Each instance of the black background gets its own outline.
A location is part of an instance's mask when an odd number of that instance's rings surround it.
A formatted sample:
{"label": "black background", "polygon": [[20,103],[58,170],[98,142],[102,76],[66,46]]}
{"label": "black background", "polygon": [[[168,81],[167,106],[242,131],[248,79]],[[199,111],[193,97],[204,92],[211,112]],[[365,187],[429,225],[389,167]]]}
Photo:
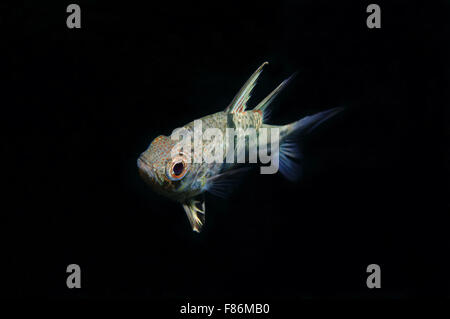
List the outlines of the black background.
{"label": "black background", "polygon": [[[1,293],[7,297],[96,298],[147,298],[155,300],[266,300],[437,297],[449,297],[449,244],[447,138],[449,71],[449,4],[445,2],[377,1],[382,11],[382,29],[367,29],[366,22],[368,1],[312,1],[239,3],[181,4],[81,1],[82,29],[66,28],[66,3],[23,2],[13,7],[4,6],[2,52],[6,78],[2,86],[3,158],[4,206],[1,225],[3,267]],[[277,100],[271,123],[282,124],[339,105],[347,109],[304,140],[303,179],[294,185],[278,175],[250,174],[228,201],[207,194],[207,223],[201,235],[192,232],[182,207],[153,193],[137,175],[136,158],[156,137],[199,117],[224,109],[253,71],[264,61],[269,61],[248,105],[253,106],[285,78],[297,70],[299,74]],[[66,288],[66,265],[78,263],[82,270],[82,290]],[[382,266],[382,289],[366,288],[366,267],[373,263]]]}

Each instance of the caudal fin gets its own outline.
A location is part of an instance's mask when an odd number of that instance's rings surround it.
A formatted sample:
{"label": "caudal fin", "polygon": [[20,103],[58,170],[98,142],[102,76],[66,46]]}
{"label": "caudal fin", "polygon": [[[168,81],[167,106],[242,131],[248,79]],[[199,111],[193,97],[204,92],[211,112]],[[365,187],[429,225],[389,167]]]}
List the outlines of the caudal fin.
{"label": "caudal fin", "polygon": [[295,122],[288,125],[287,139],[291,137],[310,133],[321,124],[328,119],[342,111],[344,109],[341,107],[337,107],[332,109],[317,113],[313,115],[307,116]]}
{"label": "caudal fin", "polygon": [[344,109],[339,107],[308,116],[286,126],[287,131],[279,150],[279,169],[282,175],[286,177],[289,180],[294,181],[299,179],[301,175],[301,167],[298,161],[301,157],[298,139],[299,135],[305,135],[310,133],[322,123]]}

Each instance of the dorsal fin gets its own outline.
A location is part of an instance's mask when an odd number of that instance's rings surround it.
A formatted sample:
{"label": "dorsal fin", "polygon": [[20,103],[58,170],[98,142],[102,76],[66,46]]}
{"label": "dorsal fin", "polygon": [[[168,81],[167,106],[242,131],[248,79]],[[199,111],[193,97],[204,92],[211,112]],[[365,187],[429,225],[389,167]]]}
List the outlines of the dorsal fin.
{"label": "dorsal fin", "polygon": [[253,110],[260,110],[264,112],[270,104],[282,89],[286,87],[289,82],[296,76],[296,72],[290,76],[290,77],[286,79],[258,104]]}
{"label": "dorsal fin", "polygon": [[229,106],[225,110],[225,112],[233,113],[238,112],[244,112],[246,108],[246,104],[250,97],[251,92],[254,87],[259,76],[263,68],[269,62],[264,62],[251,76],[236,95],[233,99]]}

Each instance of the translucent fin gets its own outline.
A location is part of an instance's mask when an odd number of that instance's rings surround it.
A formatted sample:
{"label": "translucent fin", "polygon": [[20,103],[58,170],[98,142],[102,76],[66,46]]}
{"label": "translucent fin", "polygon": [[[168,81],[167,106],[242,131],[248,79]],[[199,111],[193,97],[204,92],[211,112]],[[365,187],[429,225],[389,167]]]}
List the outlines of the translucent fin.
{"label": "translucent fin", "polygon": [[195,198],[189,199],[185,204],[184,202],[183,207],[186,213],[192,228],[196,232],[200,232],[205,222],[205,202],[203,194],[200,196]]}
{"label": "translucent fin", "polygon": [[326,120],[343,110],[343,108],[334,108],[309,116],[307,116],[287,126],[287,134],[280,147],[279,154],[279,170],[288,180],[295,181],[301,177],[301,166],[298,162],[302,157],[297,139],[300,134],[308,134]]}
{"label": "translucent fin", "polygon": [[249,99],[251,95],[251,92],[254,87],[259,76],[262,71],[263,67],[268,64],[268,62],[264,62],[251,76],[233,99],[229,106],[225,110],[225,112],[233,113],[238,112],[244,112],[246,108],[246,104]]}
{"label": "translucent fin", "polygon": [[281,174],[286,178],[291,181],[297,181],[301,176],[301,165],[297,161],[301,159],[301,155],[298,143],[292,140],[287,140],[280,146],[279,155],[279,169]]}
{"label": "translucent fin", "polygon": [[288,134],[291,135],[291,134],[298,135],[299,133],[306,134],[310,133],[322,123],[331,117],[342,111],[343,109],[342,107],[339,107],[318,113],[313,115],[307,116],[289,125],[288,130]]}
{"label": "translucent fin", "polygon": [[231,194],[238,183],[242,178],[242,174],[249,171],[251,169],[248,167],[243,167],[241,168],[232,169],[223,173],[214,176],[208,179],[206,185],[206,191],[216,196],[223,198],[227,198]]}
{"label": "translucent fin", "polygon": [[268,109],[268,107],[282,89],[284,89],[291,80],[295,77],[296,73],[295,73],[286,79],[277,87],[265,98],[253,109],[254,111],[261,110],[263,113],[263,122],[267,122],[270,116],[270,109]]}

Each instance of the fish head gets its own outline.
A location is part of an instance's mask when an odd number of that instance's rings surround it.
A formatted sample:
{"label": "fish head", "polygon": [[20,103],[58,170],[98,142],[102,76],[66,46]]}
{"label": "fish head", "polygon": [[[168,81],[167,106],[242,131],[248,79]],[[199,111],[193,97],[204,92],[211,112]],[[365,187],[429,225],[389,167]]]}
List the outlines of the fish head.
{"label": "fish head", "polygon": [[185,152],[180,151],[178,152],[173,152],[176,142],[167,136],[160,135],[154,139],[146,151],[141,154],[137,161],[140,176],[154,189],[154,191],[171,199],[183,203],[188,199],[199,194],[201,191],[202,186],[196,178],[199,167],[198,165],[191,163],[190,156]]}

